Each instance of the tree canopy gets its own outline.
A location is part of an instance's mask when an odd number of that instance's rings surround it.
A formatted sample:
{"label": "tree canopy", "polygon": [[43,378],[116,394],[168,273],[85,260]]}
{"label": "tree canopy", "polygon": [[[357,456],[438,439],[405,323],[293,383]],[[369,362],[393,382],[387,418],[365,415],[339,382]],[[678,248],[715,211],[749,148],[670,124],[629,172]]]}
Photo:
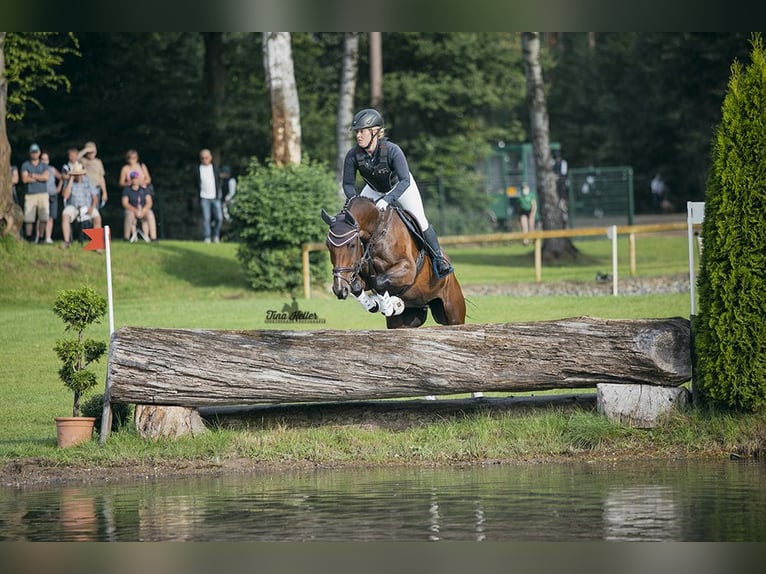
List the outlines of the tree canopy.
{"label": "tree canopy", "polygon": [[[49,150],[54,165],[64,164],[66,149],[94,139],[105,164],[109,186],[115,186],[126,149],[136,148],[152,171],[159,199],[157,206],[161,237],[194,237],[199,223],[191,177],[200,148],[220,149],[220,160],[242,175],[253,158],[264,161],[271,155],[269,94],[265,84],[260,33],[223,32],[221,61],[225,69],[222,107],[216,112],[205,86],[205,39],[202,33],[78,33],[76,45],[68,35],[58,39],[59,74],[71,84],[69,91],[34,88],[29,93],[42,107],[28,106],[20,122],[9,117],[8,132],[14,165],[21,163],[32,140]],[[585,33],[549,33],[542,36],[543,67],[548,93],[551,141],[559,142],[570,167],[584,167],[592,160],[598,165],[630,165],[634,168],[637,209],[649,208],[648,181],[656,170],[661,170],[677,203],[702,199],[709,160],[708,142],[714,125],[720,120],[720,103],[726,88],[730,62],[747,54],[749,33],[597,33],[592,47]],[[525,100],[519,33],[416,33],[382,33],[383,111],[390,138],[404,147],[432,218],[438,208],[454,209],[454,221],[480,217],[485,206],[476,165],[496,141],[528,142],[529,120]],[[332,167],[336,158],[335,135],[344,38],[342,33],[292,33],[292,51],[300,105],[303,154]],[[368,107],[370,94],[368,37],[361,34],[356,108]],[[105,222],[122,217],[116,201],[105,208]],[[9,83],[9,100],[18,94],[19,84]]]}

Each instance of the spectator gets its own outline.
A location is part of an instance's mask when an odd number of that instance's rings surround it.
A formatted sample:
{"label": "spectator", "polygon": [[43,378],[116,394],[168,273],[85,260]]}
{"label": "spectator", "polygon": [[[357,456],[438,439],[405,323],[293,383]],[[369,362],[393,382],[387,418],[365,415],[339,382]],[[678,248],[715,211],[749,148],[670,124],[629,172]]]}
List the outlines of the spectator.
{"label": "spectator", "polygon": [[100,199],[100,208],[104,206],[108,200],[107,187],[105,177],[105,169],[102,160],[97,157],[97,148],[94,142],[90,141],[85,144],[83,149],[78,154],[78,158],[87,171],[88,178],[95,187]]}
{"label": "spectator", "polygon": [[63,165],[61,169],[62,185],[62,190],[66,183],[69,178],[69,172],[74,165],[78,162],[78,158],[79,150],[75,147],[70,147],[67,151],[67,163]]}
{"label": "spectator", "polygon": [[[522,189],[519,199],[519,207],[521,228],[523,233],[528,233],[534,231],[537,206],[537,201],[528,184],[524,183]],[[527,245],[531,242],[525,237],[522,244]]]}
{"label": "spectator", "polygon": [[218,243],[220,239],[220,234],[223,217],[221,201],[222,195],[221,179],[217,169],[213,164],[212,153],[207,148],[200,151],[200,164],[195,172],[197,188],[199,192],[200,202],[203,219],[203,239],[205,243],[213,242]]}
{"label": "spectator", "polygon": [[120,188],[124,188],[132,185],[131,173],[135,171],[141,175],[140,181],[140,185],[151,190],[150,186],[152,181],[148,168],[145,164],[140,162],[139,155],[136,149],[131,149],[126,152],[126,163],[122,167],[120,172],[119,181]]}
{"label": "spectator", "polygon": [[48,167],[50,177],[46,183],[49,200],[49,216],[45,228],[45,238],[44,242],[47,244],[53,244],[52,236],[55,219],[58,218],[59,210],[59,197],[62,187],[62,176],[58,169],[50,165],[50,158],[48,152],[41,152],[41,162]]}
{"label": "spectator", "polygon": [[123,188],[121,202],[125,211],[124,228],[124,238],[132,243],[137,240],[137,223],[141,222],[141,235],[145,242],[156,241],[156,220],[152,209],[153,203],[153,198],[147,187],[141,183],[144,179],[143,171],[133,170],[127,175],[131,184]]}
{"label": "spectator", "polygon": [[100,195],[95,189],[94,185],[87,176],[87,171],[81,163],[76,162],[68,172],[68,178],[62,194],[64,199],[65,207],[62,213],[62,229],[63,239],[62,248],[68,249],[72,239],[71,226],[72,222],[78,221],[82,224],[91,224],[96,228],[101,228],[101,218],[98,208]]}
{"label": "spectator", "polygon": [[650,187],[652,195],[652,204],[654,213],[658,213],[662,210],[662,206],[666,191],[666,187],[660,173],[656,173],[650,184]]}
{"label": "spectator", "polygon": [[569,200],[568,165],[567,160],[562,157],[560,150],[554,150],[553,170],[556,177],[557,197],[557,206],[562,214],[562,228],[568,227],[569,210],[568,206]]}
{"label": "spectator", "polygon": [[[47,187],[47,182],[50,176],[48,168],[41,160],[41,150],[38,144],[34,143],[29,147],[29,159],[22,164],[21,171],[22,183],[27,185],[26,193],[24,199],[24,209],[25,235],[27,240],[37,242],[44,232],[49,215],[49,203]],[[33,236],[33,229],[37,220],[36,236]]]}
{"label": "spectator", "polygon": [[555,150],[553,154],[553,170],[556,177],[557,190],[559,198],[567,199],[568,195],[567,179],[568,169],[568,164],[566,160],[562,158],[560,150]]}
{"label": "spectator", "polygon": [[229,207],[236,193],[237,181],[231,174],[231,170],[229,166],[223,165],[220,169],[221,184],[223,197],[223,204],[222,206],[223,216],[226,221],[230,221]]}
{"label": "spectator", "polygon": [[11,165],[11,178],[12,188],[13,202],[20,206],[20,203],[17,192],[17,187],[16,187],[19,182],[19,174],[18,169],[15,165]]}

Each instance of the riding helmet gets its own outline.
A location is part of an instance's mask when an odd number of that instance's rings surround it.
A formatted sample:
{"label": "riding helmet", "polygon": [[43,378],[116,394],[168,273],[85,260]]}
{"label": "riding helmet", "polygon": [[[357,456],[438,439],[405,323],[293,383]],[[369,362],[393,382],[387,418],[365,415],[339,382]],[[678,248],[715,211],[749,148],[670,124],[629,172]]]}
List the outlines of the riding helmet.
{"label": "riding helmet", "polygon": [[370,108],[359,111],[354,117],[352,123],[352,130],[356,131],[372,127],[383,127],[383,119],[381,115],[377,110]]}

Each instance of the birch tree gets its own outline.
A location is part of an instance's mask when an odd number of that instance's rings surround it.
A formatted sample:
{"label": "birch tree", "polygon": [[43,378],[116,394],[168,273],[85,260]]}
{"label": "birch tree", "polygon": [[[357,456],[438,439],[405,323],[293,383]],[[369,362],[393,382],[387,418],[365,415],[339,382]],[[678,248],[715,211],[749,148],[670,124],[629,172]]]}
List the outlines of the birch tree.
{"label": "birch tree", "polygon": [[0,32],[0,235],[10,234],[18,238],[23,216],[21,209],[13,202],[10,166],[10,160],[11,152],[7,134],[6,122],[7,108],[7,78],[5,70],[5,46],[6,32]]}
{"label": "birch tree", "polygon": [[352,146],[354,141],[349,128],[353,118],[359,54],[359,32],[345,33],[342,73],[340,83],[340,94],[337,117],[336,134],[337,153],[336,158],[336,180],[339,185],[339,193],[341,200],[345,200],[345,195],[340,185],[342,177],[344,159],[348,149]]}
{"label": "birch tree", "polygon": [[222,121],[225,98],[225,88],[226,72],[224,62],[224,49],[223,32],[202,33],[204,44],[204,81],[205,91],[210,113],[208,123],[205,127],[205,137],[209,142],[206,147],[211,149],[215,163],[219,164],[221,160],[221,148],[222,140],[220,132]]}
{"label": "birch tree", "polygon": [[382,32],[369,32],[370,54],[370,82],[371,92],[370,103],[371,107],[379,109],[383,102],[382,83]]}
{"label": "birch tree", "polygon": [[301,141],[300,110],[291,49],[291,34],[287,32],[263,32],[263,53],[266,83],[270,93],[271,111],[272,157],[276,165],[299,165],[301,161]]}
{"label": "birch tree", "polygon": [[[562,229],[564,213],[559,207],[555,176],[553,172],[549,136],[549,120],[540,57],[540,38],[538,32],[522,32],[522,49],[527,91],[527,101],[530,117],[530,128],[536,166],[537,187],[543,230]],[[569,238],[553,238],[544,240],[543,247],[543,256],[546,261],[554,261],[571,257],[579,253]]]}

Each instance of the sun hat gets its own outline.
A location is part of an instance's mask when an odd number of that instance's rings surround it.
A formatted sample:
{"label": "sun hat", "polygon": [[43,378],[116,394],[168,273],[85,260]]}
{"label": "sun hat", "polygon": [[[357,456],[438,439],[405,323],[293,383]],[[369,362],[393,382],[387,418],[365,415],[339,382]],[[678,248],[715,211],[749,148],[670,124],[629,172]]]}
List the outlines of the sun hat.
{"label": "sun hat", "polygon": [[140,176],[140,173],[137,171],[131,171],[129,175],[130,179],[136,178]]}
{"label": "sun hat", "polygon": [[69,175],[75,176],[78,175],[84,175],[87,173],[83,165],[79,162],[75,162],[69,171]]}

